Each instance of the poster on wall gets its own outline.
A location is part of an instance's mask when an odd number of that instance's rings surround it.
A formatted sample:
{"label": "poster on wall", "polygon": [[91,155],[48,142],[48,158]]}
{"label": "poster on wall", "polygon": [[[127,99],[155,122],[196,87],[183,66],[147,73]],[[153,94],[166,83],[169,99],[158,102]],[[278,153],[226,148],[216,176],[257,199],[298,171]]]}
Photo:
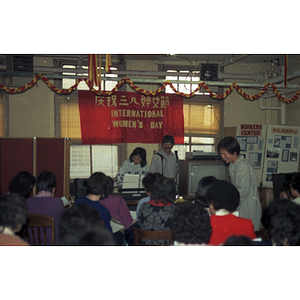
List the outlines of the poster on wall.
{"label": "poster on wall", "polygon": [[258,186],[261,182],[263,187],[273,188],[272,174],[298,172],[299,156],[299,145],[300,127],[280,125],[247,124],[240,124],[237,128],[236,138],[240,145],[241,149],[241,153],[251,164],[256,174]]}
{"label": "poster on wall", "polygon": [[173,135],[176,144],[184,144],[184,127],[183,104],[183,98],[177,95],[171,94],[160,94],[156,96],[147,96],[134,92],[123,92],[119,91],[110,96],[98,96],[90,91],[86,91],[78,90],[78,97],[81,127],[82,144],[103,144],[126,143],[160,143],[164,135]]}
{"label": "poster on wall", "polygon": [[241,124],[237,126],[236,138],[240,146],[241,151],[240,154],[244,156],[249,162],[252,166],[256,175],[257,181],[258,186],[262,180],[263,160],[265,149],[265,143],[266,137],[267,125],[259,124]]}
{"label": "poster on wall", "polygon": [[267,131],[266,146],[266,151],[264,159],[265,160],[263,172],[263,186],[271,188],[273,187],[272,178],[272,173],[289,173],[298,171],[299,143],[300,127],[293,126],[279,125],[268,125]]}

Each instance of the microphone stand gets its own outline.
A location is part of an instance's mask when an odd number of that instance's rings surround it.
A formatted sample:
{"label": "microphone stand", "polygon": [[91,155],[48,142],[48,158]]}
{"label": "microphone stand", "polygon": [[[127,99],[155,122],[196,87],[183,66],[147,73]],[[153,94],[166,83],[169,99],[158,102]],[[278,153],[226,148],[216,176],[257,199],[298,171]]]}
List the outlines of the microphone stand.
{"label": "microphone stand", "polygon": [[176,183],[176,192],[177,196],[179,192],[178,190],[179,188],[177,180],[177,176],[179,171],[179,167],[178,162],[179,164],[178,154],[176,150],[175,152],[177,167],[177,171],[173,179]]}
{"label": "microphone stand", "polygon": [[161,167],[162,177],[164,175],[163,172],[164,172],[163,169],[163,161],[164,157],[162,155],[161,157]]}

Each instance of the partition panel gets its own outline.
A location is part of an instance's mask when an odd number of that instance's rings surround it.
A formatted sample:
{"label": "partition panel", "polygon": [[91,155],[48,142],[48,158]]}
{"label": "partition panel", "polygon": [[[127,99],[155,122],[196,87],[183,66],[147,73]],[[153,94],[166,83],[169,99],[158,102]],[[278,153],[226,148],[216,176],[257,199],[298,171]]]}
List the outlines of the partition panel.
{"label": "partition panel", "polygon": [[0,138],[0,170],[1,194],[7,193],[9,185],[10,180],[20,171],[27,171],[33,174],[33,139],[19,138]]}
{"label": "partition panel", "polygon": [[66,139],[58,138],[37,138],[37,153],[36,168],[37,174],[45,170],[53,172],[56,176],[57,180],[57,184],[55,196],[60,197],[65,196],[68,200],[69,192],[69,187],[66,186],[69,185],[69,180],[65,180],[66,174],[70,171],[66,170],[67,166],[65,162],[70,157],[66,157]]}

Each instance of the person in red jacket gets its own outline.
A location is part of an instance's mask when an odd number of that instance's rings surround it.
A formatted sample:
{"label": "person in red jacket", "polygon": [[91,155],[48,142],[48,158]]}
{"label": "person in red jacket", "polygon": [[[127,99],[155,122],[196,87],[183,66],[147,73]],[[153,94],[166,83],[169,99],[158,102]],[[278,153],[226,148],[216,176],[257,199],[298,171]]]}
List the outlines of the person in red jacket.
{"label": "person in red jacket", "polygon": [[228,182],[224,180],[219,180],[217,179],[213,181],[206,195],[209,204],[209,208],[211,213],[211,219],[212,233],[211,237],[209,241],[209,245],[217,245],[224,244],[227,238],[233,236],[246,236],[251,239],[255,239],[256,235],[254,231],[254,227],[251,220],[238,217],[232,214],[238,206],[240,201],[240,195],[238,191],[235,186]]}

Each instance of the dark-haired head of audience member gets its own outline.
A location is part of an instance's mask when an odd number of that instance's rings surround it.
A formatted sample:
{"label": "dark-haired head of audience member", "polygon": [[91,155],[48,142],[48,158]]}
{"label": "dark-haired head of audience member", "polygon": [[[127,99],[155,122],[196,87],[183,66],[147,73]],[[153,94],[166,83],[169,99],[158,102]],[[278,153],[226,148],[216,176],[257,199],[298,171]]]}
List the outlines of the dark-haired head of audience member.
{"label": "dark-haired head of audience member", "polygon": [[14,194],[18,194],[22,196],[25,199],[29,198],[36,180],[35,179],[35,178],[30,172],[26,171],[19,171],[13,178],[10,182],[9,185],[9,192]]}
{"label": "dark-haired head of audience member", "polygon": [[86,231],[84,234],[80,235],[77,233],[71,236],[71,235],[66,236],[62,239],[60,240],[59,245],[64,246],[113,246],[117,245],[111,234],[106,230],[102,228],[96,228],[98,229],[93,229],[89,231]]}
{"label": "dark-haired head of audience member", "polygon": [[106,198],[112,193],[113,189],[113,185],[114,183],[112,178],[108,176],[101,172],[94,172],[89,178],[87,182],[87,195],[95,195],[99,196],[100,194],[100,199],[102,199]]}
{"label": "dark-haired head of audience member", "polygon": [[[85,203],[81,203],[72,207],[64,211],[60,218],[58,226],[60,235],[59,245],[84,245],[84,243],[92,245],[110,245],[110,242],[114,243],[113,238],[109,239],[106,238],[107,235],[112,236],[103,228],[103,224],[101,216],[98,211],[97,211]],[[102,241],[100,237],[104,237]]]}
{"label": "dark-haired head of audience member", "polygon": [[288,200],[277,200],[273,201],[276,202],[273,206],[269,211],[269,223],[268,225],[269,235],[273,245],[300,245],[300,205],[292,202]]}
{"label": "dark-haired head of audience member", "polygon": [[198,184],[198,188],[196,192],[196,195],[195,204],[200,205],[205,208],[208,208],[209,206],[207,201],[205,197],[206,194],[214,179],[215,181],[216,177],[212,176],[205,176],[200,180]]}
{"label": "dark-haired head of audience member", "polygon": [[163,176],[159,173],[152,173],[148,172],[142,180],[142,183],[145,189],[146,194],[149,195],[151,194],[151,191],[153,187],[155,182],[158,178],[162,177]]}
{"label": "dark-haired head of audience member", "polygon": [[296,172],[298,173],[294,173],[292,176],[290,184],[290,188],[292,196],[296,198],[300,197],[300,173]]}
{"label": "dark-haired head of audience member", "polygon": [[270,224],[271,218],[281,211],[286,210],[294,209],[296,204],[291,201],[287,199],[278,199],[280,200],[275,200],[273,201],[267,206],[263,209],[261,221],[267,237],[270,241],[270,234],[269,232],[270,228]]}
{"label": "dark-haired head of audience member", "polygon": [[223,245],[224,246],[255,246],[256,244],[253,240],[246,236],[232,236],[228,238]]}
{"label": "dark-haired head of audience member", "polygon": [[53,195],[54,195],[57,183],[56,177],[54,173],[50,171],[42,171],[37,177],[36,182],[37,190],[40,192],[44,192],[42,191],[49,192]]}
{"label": "dark-haired head of audience member", "polygon": [[147,164],[146,157],[146,150],[144,148],[138,147],[134,149],[129,158],[131,163],[132,161],[133,163],[133,156],[139,156],[141,158],[141,162],[140,163],[141,167],[143,167]]}
{"label": "dark-haired head of audience member", "polygon": [[19,194],[5,194],[0,196],[0,225],[3,230],[5,226],[14,232],[19,232],[22,226],[27,222],[28,216],[28,211],[27,206],[25,202]]}
{"label": "dark-haired head of audience member", "polygon": [[159,200],[160,200],[166,204],[168,203],[172,203],[175,201],[176,195],[176,184],[174,180],[173,179],[162,176],[155,181],[150,197],[151,200],[155,200],[156,203],[158,199]]}
{"label": "dark-haired head of audience member", "polygon": [[210,207],[210,210],[212,214],[221,209],[224,209],[232,213],[236,210],[240,202],[240,195],[238,191],[235,186],[228,182],[224,180],[222,180],[214,179],[210,187],[207,192],[206,197]]}
{"label": "dark-haired head of audience member", "polygon": [[189,202],[185,202],[177,206],[174,210],[170,220],[170,227],[175,241],[179,243],[186,244],[195,244],[199,245],[204,244],[208,244],[212,232],[212,228],[210,224],[210,218],[208,212],[203,208],[197,205],[195,205]]}

